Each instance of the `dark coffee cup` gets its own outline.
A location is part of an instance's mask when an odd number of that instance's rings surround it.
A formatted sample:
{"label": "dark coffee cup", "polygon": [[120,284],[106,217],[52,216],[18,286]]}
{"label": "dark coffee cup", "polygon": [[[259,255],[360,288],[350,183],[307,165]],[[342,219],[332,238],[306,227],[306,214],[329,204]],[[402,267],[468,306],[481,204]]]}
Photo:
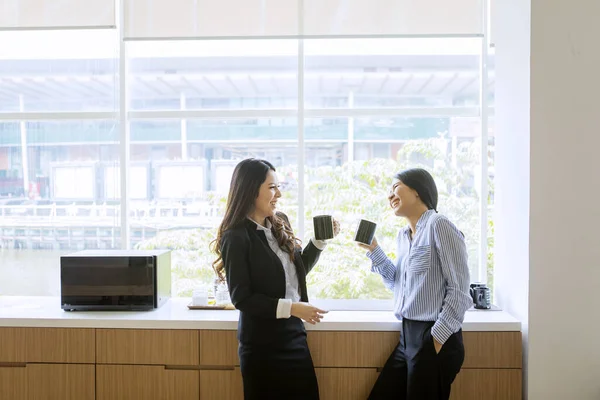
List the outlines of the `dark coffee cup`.
{"label": "dark coffee cup", "polygon": [[369,245],[371,244],[375,235],[376,227],[377,227],[376,223],[367,220],[361,219],[358,224],[355,235],[354,240],[361,243]]}
{"label": "dark coffee cup", "polygon": [[313,217],[314,231],[315,235],[315,239],[319,240],[323,240],[332,239],[334,236],[333,220],[332,216],[328,215],[318,215]]}
{"label": "dark coffee cup", "polygon": [[476,303],[476,300],[475,289],[479,287],[486,287],[486,285],[487,284],[478,282],[476,283],[471,283],[470,285],[470,289],[469,291],[474,303]]}
{"label": "dark coffee cup", "polygon": [[475,306],[473,306],[477,309],[491,309],[491,293],[490,288],[484,286],[482,287],[480,286],[473,289],[474,290]]}

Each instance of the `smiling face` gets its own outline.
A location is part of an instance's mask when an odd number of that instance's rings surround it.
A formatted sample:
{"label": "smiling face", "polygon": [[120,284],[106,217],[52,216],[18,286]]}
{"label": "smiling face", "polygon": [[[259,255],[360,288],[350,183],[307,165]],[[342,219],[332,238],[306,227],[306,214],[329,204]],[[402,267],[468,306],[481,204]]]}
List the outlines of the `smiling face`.
{"label": "smiling face", "polygon": [[259,219],[255,221],[264,225],[264,220],[268,217],[274,216],[276,211],[277,201],[281,196],[278,179],[276,174],[273,170],[269,170],[265,180],[260,187],[258,195],[254,203],[254,210],[253,215]]}
{"label": "smiling face", "polygon": [[389,203],[396,216],[406,217],[413,214],[413,212],[423,204],[419,198],[417,192],[413,189],[407,186],[397,179],[394,179],[390,192],[388,196]]}

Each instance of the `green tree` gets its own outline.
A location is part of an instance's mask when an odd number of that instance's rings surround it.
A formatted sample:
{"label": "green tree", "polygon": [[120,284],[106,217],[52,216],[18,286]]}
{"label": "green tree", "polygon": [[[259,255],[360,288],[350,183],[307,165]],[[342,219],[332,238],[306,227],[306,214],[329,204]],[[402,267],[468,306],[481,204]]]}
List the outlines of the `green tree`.
{"label": "green tree", "polygon": [[[312,216],[323,212],[330,213],[341,222],[341,234],[330,241],[318,264],[308,277],[310,297],[342,299],[391,299],[392,293],[385,288],[380,277],[370,271],[370,261],[352,239],[358,219],[366,219],[378,223],[376,235],[381,246],[391,259],[395,259],[395,239],[399,230],[406,222],[394,216],[388,204],[387,197],[395,173],[406,168],[419,166],[430,170],[436,179],[439,191],[439,211],[449,217],[465,235],[469,254],[469,264],[472,272],[476,270],[478,262],[479,220],[479,197],[474,187],[476,182],[475,173],[479,168],[478,142],[460,143],[452,152],[450,141],[442,137],[435,139],[412,141],[404,145],[398,153],[396,159],[375,159],[351,162],[338,167],[305,168],[306,177],[304,209],[304,216],[306,231],[303,239],[308,240],[313,234]],[[214,281],[214,274],[211,266],[214,256],[209,249],[209,245],[216,235],[216,229],[205,230],[165,231],[138,246],[143,249],[168,248],[173,250],[174,293],[180,296],[189,296],[194,287]],[[286,188],[283,193],[282,209],[290,218],[293,224],[297,222],[297,186],[293,178],[297,176],[296,167],[286,167],[277,171],[284,177]],[[224,211],[225,197],[212,195],[209,201]],[[488,258],[488,272],[493,269],[493,254],[490,247]],[[493,238],[491,234],[488,245],[493,246]],[[490,223],[490,233],[493,234],[493,224]]]}

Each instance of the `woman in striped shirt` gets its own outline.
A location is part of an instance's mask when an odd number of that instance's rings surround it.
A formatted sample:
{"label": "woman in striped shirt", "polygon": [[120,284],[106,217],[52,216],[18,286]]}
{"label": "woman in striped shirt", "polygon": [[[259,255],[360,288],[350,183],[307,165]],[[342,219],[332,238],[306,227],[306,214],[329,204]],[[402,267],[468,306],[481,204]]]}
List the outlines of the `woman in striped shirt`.
{"label": "woman in striped shirt", "polygon": [[368,399],[444,400],[449,398],[451,385],[464,360],[464,351],[461,326],[466,312],[473,303],[468,291],[470,282],[466,248],[463,234],[444,216],[437,213],[438,192],[433,178],[426,170],[414,168],[396,174],[388,197],[389,203],[396,216],[405,218],[409,224],[399,232],[397,239],[397,261],[389,260],[375,238],[370,245],[359,245],[368,250],[367,256],[372,260],[372,271],[380,274],[388,288],[394,292],[394,308],[396,317],[402,321],[402,330],[398,344],[387,361]]}

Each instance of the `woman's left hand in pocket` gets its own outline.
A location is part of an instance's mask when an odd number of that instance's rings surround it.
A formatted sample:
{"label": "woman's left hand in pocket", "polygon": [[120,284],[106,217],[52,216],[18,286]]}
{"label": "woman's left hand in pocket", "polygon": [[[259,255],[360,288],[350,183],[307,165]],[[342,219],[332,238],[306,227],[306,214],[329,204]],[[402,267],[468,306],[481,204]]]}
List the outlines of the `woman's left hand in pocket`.
{"label": "woman's left hand in pocket", "polygon": [[436,353],[438,355],[441,350],[443,345],[438,342],[434,337],[433,339],[434,345]]}

